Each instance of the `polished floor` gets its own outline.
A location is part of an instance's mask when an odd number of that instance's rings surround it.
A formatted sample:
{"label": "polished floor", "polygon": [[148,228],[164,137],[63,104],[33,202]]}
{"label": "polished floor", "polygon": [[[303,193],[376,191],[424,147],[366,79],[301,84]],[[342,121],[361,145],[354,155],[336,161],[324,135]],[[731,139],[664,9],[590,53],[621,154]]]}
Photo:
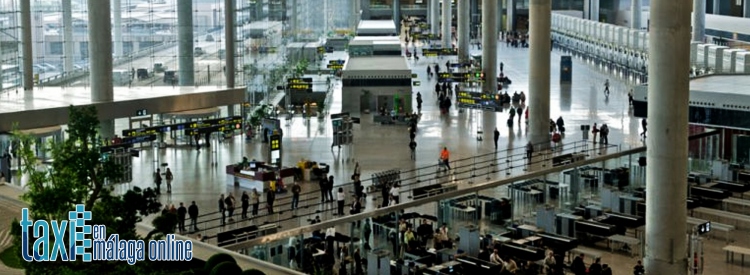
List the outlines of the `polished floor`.
{"label": "polished floor", "polygon": [[[421,120],[418,124],[416,161],[409,158],[407,127],[373,124],[370,116],[362,114],[362,124],[354,127],[354,145],[331,149],[332,133],[330,120],[309,119],[298,117],[282,121],[284,135],[282,143],[284,166],[294,166],[301,158],[329,164],[337,185],[345,183],[353,171],[355,163],[359,162],[364,180],[377,172],[392,169],[407,171],[401,178],[411,177],[423,179],[409,187],[449,181],[458,183],[460,188],[485,180],[507,177],[506,173],[491,173],[491,171],[508,169],[510,176],[523,173],[522,147],[528,142],[526,125],[521,121],[512,128],[506,127],[507,113],[472,110],[459,111],[453,108],[448,115],[441,115],[436,105],[436,95],[433,90],[435,79],[427,79],[425,66],[436,63],[444,65],[448,58],[421,58],[416,62],[410,59],[409,63],[422,85],[414,89],[422,94],[424,101]],[[254,223],[284,221],[279,223],[282,230],[308,224],[307,219],[318,215],[325,221],[333,218],[334,203],[321,204],[317,183],[301,182],[304,195],[301,209],[289,212],[289,195],[278,195],[276,213],[249,220],[239,220],[239,210],[235,211],[235,221],[220,227],[220,215],[216,214],[219,195],[232,193],[238,200],[244,190],[229,184],[224,167],[229,164],[239,162],[244,155],[251,159],[265,160],[266,145],[256,140],[246,141],[239,135],[233,139],[220,142],[213,140],[211,146],[198,151],[186,145],[169,147],[156,150],[148,147],[133,163],[134,174],[132,183],[113,186],[117,193],[134,186],[153,187],[152,173],[164,163],[175,173],[172,192],[162,192],[160,199],[164,204],[172,204],[196,202],[202,215],[199,234],[213,237],[217,232]],[[562,144],[568,150],[590,150],[598,147],[589,141],[581,142],[583,135],[578,126],[595,123],[610,125],[610,148],[590,152],[606,153],[641,145],[640,136],[640,120],[632,117],[627,98],[632,82],[612,76],[591,65],[574,59],[572,85],[560,85],[558,79],[560,52],[552,51],[551,117],[563,116],[568,130]],[[499,61],[504,63],[505,74],[514,81],[508,90],[511,95],[516,90],[528,93],[529,49],[507,47],[500,43]],[[741,274],[750,270],[738,264],[724,264],[723,240],[706,240],[706,262],[704,274]],[[602,262],[613,266],[616,274],[631,274],[631,267],[638,260],[621,253],[611,253],[602,248]],[[451,174],[435,177],[435,165],[442,146],[451,149],[451,160],[466,159],[453,164],[457,171]],[[328,113],[338,113],[341,107],[341,83],[335,80]],[[746,231],[741,231],[734,238],[739,245],[747,246],[750,242]],[[424,213],[436,213],[436,202],[412,210]],[[481,193],[496,197],[508,197],[503,187]],[[492,140],[492,130],[496,127],[501,133],[496,154]],[[381,199],[374,193],[367,201],[366,208],[372,209]],[[471,177],[469,171],[478,171],[476,163],[487,165],[487,172],[477,172],[481,176]],[[611,95],[606,98],[603,93],[605,79],[611,82]],[[128,128],[128,120],[117,120],[116,131]],[[334,53],[328,59],[338,59],[341,53]],[[348,232],[347,225],[341,225],[340,232]],[[481,142],[477,137],[479,130],[483,132]],[[402,194],[402,200],[408,200],[407,194]],[[471,52],[481,52],[475,48]]]}

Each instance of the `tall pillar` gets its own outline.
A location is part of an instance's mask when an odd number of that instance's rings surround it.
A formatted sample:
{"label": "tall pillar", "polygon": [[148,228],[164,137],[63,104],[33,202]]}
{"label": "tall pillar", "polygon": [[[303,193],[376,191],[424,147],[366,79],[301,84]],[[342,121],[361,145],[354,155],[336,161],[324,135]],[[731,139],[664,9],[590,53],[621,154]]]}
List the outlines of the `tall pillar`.
{"label": "tall pillar", "polygon": [[91,97],[93,102],[108,102],[113,100],[113,78],[112,43],[111,12],[109,0],[87,2],[88,7],[89,33],[88,31],[89,41],[88,45],[91,91]]}
{"label": "tall pillar", "polygon": [[393,19],[396,26],[396,30],[400,35],[401,27],[401,12],[400,1],[398,0],[393,0],[392,3],[392,7]]}
{"label": "tall pillar", "polygon": [[180,86],[194,86],[194,55],[193,18],[193,5],[192,0],[188,0],[186,1],[177,1],[177,13],[178,35],[178,57],[179,75],[178,80]]}
{"label": "tall pillar", "polygon": [[233,0],[224,0],[224,11],[225,51],[226,55],[225,74],[227,88],[234,88],[235,84],[235,38],[234,34],[235,26],[234,14],[235,6]]}
{"label": "tall pillar", "polygon": [[[114,35],[113,39],[114,56],[118,58],[123,56],[123,50],[122,27],[122,9],[121,0],[113,0],[112,4],[113,6],[113,29]],[[192,2],[190,1],[181,1],[177,3],[179,4],[181,2]]]}
{"label": "tall pillar", "polygon": [[478,27],[480,24],[479,4],[479,0],[470,0],[470,22],[469,26],[470,30],[470,35],[472,39],[478,38]]}
{"label": "tall pillar", "polygon": [[688,155],[688,119],[689,75],[681,72],[689,71],[690,19],[691,7],[682,1],[651,1],[650,8],[649,47],[648,120],[649,127],[655,130],[646,138],[647,152],[646,182],[647,182],[645,252],[644,262],[647,274],[669,274],[682,275],[687,274],[686,239],[686,180]]}
{"label": "tall pillar", "polygon": [[600,0],[590,0],[590,20],[598,22],[601,20],[599,20],[600,8]]}
{"label": "tall pillar", "polygon": [[714,0],[713,3],[713,14],[716,15],[720,15],[720,7],[721,1],[717,0]]}
{"label": "tall pillar", "polygon": [[457,35],[458,37],[458,62],[468,62],[469,60],[470,21],[470,0],[458,0],[458,21]]}
{"label": "tall pillar", "polygon": [[515,23],[514,25],[515,19],[515,0],[505,0],[506,2],[506,27],[505,31],[511,31],[515,30]]}
{"label": "tall pillar", "polygon": [[529,129],[531,142],[537,146],[546,147],[549,143],[550,95],[550,64],[551,4],[551,0],[530,0],[529,11],[529,27],[530,31],[529,44],[530,67],[529,82],[529,96],[530,117]]}
{"label": "tall pillar", "polygon": [[[297,35],[299,27],[298,16],[297,0],[291,0],[291,15],[289,15],[290,19],[290,28],[289,33],[291,33],[292,41],[296,41],[297,39]],[[356,11],[353,7],[352,12]],[[350,24],[351,26],[351,21]]]}
{"label": "tall pillar", "polygon": [[692,25],[692,41],[703,42],[705,35],[705,20],[706,4],[706,0],[693,0]]}
{"label": "tall pillar", "polygon": [[452,9],[451,0],[443,0],[442,3],[442,44],[444,48],[451,48],[452,46],[451,21],[452,23]]}
{"label": "tall pillar", "polygon": [[484,73],[485,79],[483,90],[491,94],[495,94],[497,90],[498,63],[497,58],[498,34],[497,26],[495,22],[497,15],[498,0],[484,0],[482,8],[482,69]]}
{"label": "tall pillar", "polygon": [[[641,29],[642,13],[642,4],[641,0],[632,0],[631,5],[631,20],[630,24],[632,29],[639,30]],[[696,1],[706,1],[704,0],[693,0]]]}
{"label": "tall pillar", "polygon": [[67,73],[68,72],[72,72],[74,69],[74,42],[75,40],[73,35],[72,20],[72,7],[71,0],[62,0],[62,10],[63,32],[63,51],[64,55],[63,60],[63,71]]}
{"label": "tall pillar", "polygon": [[22,50],[23,86],[24,90],[32,90],[34,82],[33,61],[33,46],[32,37],[31,14],[31,8],[30,1],[20,1],[21,34]]}
{"label": "tall pillar", "polygon": [[440,31],[440,0],[429,0],[430,4],[431,4],[430,9],[430,13],[429,11],[430,17],[431,33],[435,35],[438,35]]}

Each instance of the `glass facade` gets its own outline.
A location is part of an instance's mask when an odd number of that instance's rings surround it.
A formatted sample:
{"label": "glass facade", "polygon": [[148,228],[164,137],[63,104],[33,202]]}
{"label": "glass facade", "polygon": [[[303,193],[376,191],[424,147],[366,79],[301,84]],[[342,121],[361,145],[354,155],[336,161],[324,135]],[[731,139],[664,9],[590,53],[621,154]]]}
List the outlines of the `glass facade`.
{"label": "glass facade", "polygon": [[[230,8],[234,14],[235,86],[246,86],[249,93],[248,98],[258,102],[277,93],[276,86],[283,85],[285,77],[293,73],[300,58],[287,58],[296,53],[287,51],[287,45],[294,42],[320,42],[322,38],[346,35],[353,29],[355,22],[353,1],[341,0],[312,1],[294,0],[266,0],[236,1]],[[135,0],[110,0],[112,5],[113,63],[114,86],[171,86],[179,84],[180,67],[178,5],[185,5],[188,1],[168,0],[149,1]],[[31,14],[33,78],[36,86],[90,86],[88,74],[88,0],[70,0],[70,7],[65,1],[31,0]],[[225,0],[191,0],[192,44],[194,86],[224,86],[226,66],[226,39],[224,30]],[[0,63],[2,67],[0,92],[21,87],[22,82],[20,8],[20,0],[0,0]]]}

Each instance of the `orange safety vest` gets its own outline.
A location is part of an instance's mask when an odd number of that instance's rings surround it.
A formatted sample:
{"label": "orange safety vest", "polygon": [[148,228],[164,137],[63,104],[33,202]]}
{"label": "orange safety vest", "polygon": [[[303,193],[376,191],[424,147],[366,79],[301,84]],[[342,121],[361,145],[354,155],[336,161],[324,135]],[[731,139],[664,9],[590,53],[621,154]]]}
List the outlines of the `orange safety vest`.
{"label": "orange safety vest", "polygon": [[442,149],[441,155],[441,159],[446,160],[450,159],[449,158],[449,154],[450,155],[449,151],[444,149],[443,151]]}

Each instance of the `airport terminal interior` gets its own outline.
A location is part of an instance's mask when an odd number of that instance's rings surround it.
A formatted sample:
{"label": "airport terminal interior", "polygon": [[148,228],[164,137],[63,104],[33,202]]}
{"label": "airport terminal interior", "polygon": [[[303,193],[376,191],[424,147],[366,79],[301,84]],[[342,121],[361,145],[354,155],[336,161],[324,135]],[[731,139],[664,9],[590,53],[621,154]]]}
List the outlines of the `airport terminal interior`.
{"label": "airport terminal interior", "polygon": [[[232,254],[242,269],[255,268],[267,274],[574,274],[750,274],[750,195],[750,14],[750,0],[691,0],[689,7],[647,0],[352,0],[31,0],[0,0],[0,220],[18,218],[29,175],[22,175],[17,134],[32,136],[40,170],[55,162],[48,145],[67,139],[68,106],[95,106],[99,113],[102,156],[124,166],[125,176],[107,185],[117,195],[137,187],[158,189],[158,200],[166,209],[195,204],[199,210],[196,225],[188,218],[176,237],[200,242],[195,254],[202,261],[217,253]],[[0,223],[0,251],[11,247],[10,225]],[[153,230],[151,214],[138,225],[139,235]],[[23,270],[0,265],[0,274],[23,274]],[[686,26],[664,32],[665,26],[677,22]]]}

